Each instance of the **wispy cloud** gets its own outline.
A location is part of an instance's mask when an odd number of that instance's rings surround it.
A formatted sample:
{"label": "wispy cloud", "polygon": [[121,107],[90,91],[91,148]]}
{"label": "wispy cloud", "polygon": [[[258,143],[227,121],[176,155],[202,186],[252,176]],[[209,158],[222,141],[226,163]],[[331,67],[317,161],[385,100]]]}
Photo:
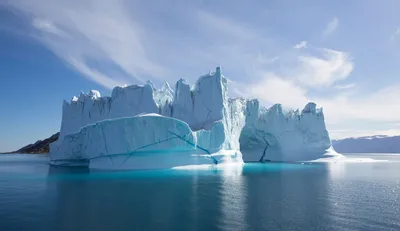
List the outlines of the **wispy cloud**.
{"label": "wispy cloud", "polygon": [[[101,0],[72,0],[68,1],[56,0],[8,0],[6,5],[21,12],[32,30],[28,32],[67,64],[83,75],[99,84],[110,88],[116,85],[130,84],[149,79],[154,80],[175,80],[180,77],[188,78],[192,82],[202,73],[218,65],[222,65],[226,76],[230,78],[229,85],[231,96],[257,97],[265,104],[282,103],[285,107],[302,108],[309,101],[314,101],[323,106],[329,128],[348,126],[353,118],[368,125],[370,121],[400,122],[399,96],[400,86],[381,87],[374,91],[359,93],[358,91],[351,95],[346,94],[357,84],[357,90],[363,85],[351,79],[358,56],[354,60],[348,51],[338,43],[335,49],[314,48],[312,38],[308,41],[301,41],[305,35],[298,38],[294,33],[286,34],[280,30],[283,26],[278,23],[263,23],[264,11],[257,14],[258,4],[253,5],[252,17],[230,13],[234,8],[221,12],[214,4],[207,8],[196,1],[189,1],[177,7],[172,7],[169,2],[134,1],[118,0],[113,1]],[[325,38],[335,33],[339,26],[339,17],[334,17],[323,30],[311,27]],[[274,14],[269,14],[267,19],[277,19]],[[322,47],[331,47],[325,40]],[[400,32],[396,30],[393,35],[398,36]],[[294,46],[293,39],[300,42]],[[310,22],[310,18],[306,18],[304,22]],[[336,94],[324,94],[329,91]],[[270,25],[277,27],[271,30]],[[358,53],[352,51],[353,56]],[[355,83],[346,84],[350,81]]]}
{"label": "wispy cloud", "polygon": [[[36,29],[36,38],[62,59],[79,71],[85,76],[102,85],[111,88],[123,82],[116,80],[124,77],[131,76],[137,80],[144,81],[138,76],[145,75],[152,75],[156,76],[162,74],[162,68],[149,59],[143,46],[140,33],[141,29],[139,25],[133,20],[122,1],[86,1],[82,4],[77,1],[52,1],[48,0],[26,1],[15,0],[9,3],[15,8],[30,15],[33,28]],[[119,67],[121,71],[119,76],[111,76],[105,72],[99,73],[98,67],[90,65],[94,61],[110,62]]]}
{"label": "wispy cloud", "polygon": [[[265,36],[265,29],[255,28],[251,25],[210,11],[188,6],[184,10],[174,9],[172,13],[162,7],[154,8],[153,4],[139,4],[121,0],[114,1],[98,0],[80,1],[76,0],[66,1],[40,0],[31,1],[15,0],[6,4],[25,14],[33,30],[34,37],[63,60],[70,66],[88,78],[110,89],[116,85],[129,84],[148,79],[155,80],[175,80],[177,75],[193,72],[193,76],[185,76],[185,78],[194,79],[201,73],[211,67],[222,65],[228,70],[235,72],[240,76],[247,74],[251,77],[254,66],[274,63],[279,58],[272,53],[279,48],[269,36]],[[156,13],[165,12],[186,19],[177,21],[175,27],[170,22],[166,28],[164,21],[174,17],[165,18],[149,17],[141,12],[146,9],[150,12]],[[196,29],[182,30],[179,26]]]}
{"label": "wispy cloud", "polygon": [[[308,102],[312,101],[324,107],[324,112],[328,129],[332,131],[333,137],[338,138],[348,137],[355,134],[360,135],[372,135],[379,131],[379,134],[389,134],[383,131],[391,130],[393,135],[400,129],[394,130],[389,127],[393,127],[400,122],[400,107],[398,106],[398,100],[400,89],[400,85],[390,87],[362,96],[348,96],[344,94],[338,94],[332,98],[321,96],[309,96],[307,88],[298,86],[292,81],[276,75],[267,75],[255,83],[249,83],[239,82],[232,85],[243,97],[257,97],[265,104],[273,104],[279,102],[288,107],[295,108],[302,108]],[[364,124],[378,123],[378,128],[358,133],[357,129],[368,127]],[[379,128],[383,122],[388,123],[389,128],[385,130]],[[345,131],[334,131],[339,127],[345,127],[349,129]]]}
{"label": "wispy cloud", "polygon": [[87,66],[83,60],[80,60],[73,57],[69,57],[71,58],[66,58],[67,62],[72,65],[75,69],[91,79],[100,84],[106,87],[121,86],[123,82],[119,82],[110,77],[105,75],[102,73],[91,68]]}
{"label": "wispy cloud", "polygon": [[293,81],[283,78],[272,73],[265,73],[264,76],[261,76],[259,81],[252,83],[236,83],[232,86],[236,92],[239,92],[241,96],[252,97],[258,98],[263,102],[270,105],[276,103],[280,103],[286,107],[292,108],[296,108],[304,106],[308,101],[306,95],[307,91],[294,83]]}
{"label": "wispy cloud", "polygon": [[327,49],[319,49],[322,54],[322,57],[308,55],[299,57],[300,65],[295,71],[298,73],[297,77],[299,81],[306,85],[315,87],[326,86],[330,86],[337,81],[346,79],[349,76],[353,69],[353,63],[349,55],[345,52],[335,50]]}
{"label": "wispy cloud", "polygon": [[274,63],[280,59],[280,57],[279,56],[269,57],[264,56],[266,55],[258,54],[257,58],[257,62],[264,64],[270,64]]}
{"label": "wispy cloud", "polygon": [[356,87],[356,84],[352,83],[352,84],[339,85],[335,85],[334,88],[341,90],[348,89]]}
{"label": "wispy cloud", "polygon": [[222,32],[228,35],[231,35],[233,39],[239,39],[243,41],[245,40],[250,41],[257,42],[261,40],[266,40],[267,38],[260,37],[256,30],[249,25],[242,25],[244,24],[225,17],[222,17],[216,14],[210,12],[204,11],[198,11],[197,13],[198,21],[202,24],[208,26],[208,29],[213,31],[217,33],[221,33]]}
{"label": "wispy cloud", "polygon": [[45,32],[63,37],[64,36],[66,36],[65,32],[64,32],[58,28],[50,21],[43,19],[38,18],[34,18],[32,22],[32,25],[37,29]]}
{"label": "wispy cloud", "polygon": [[[322,55],[301,55],[297,58],[301,61],[293,65],[285,66],[285,71],[282,73],[265,72],[258,77],[258,81],[250,82],[236,82],[232,87],[243,96],[250,97],[257,97],[265,104],[271,104],[279,102],[286,106],[294,108],[302,108],[307,102],[312,101],[324,107],[324,110],[328,129],[333,129],[339,127],[347,127],[352,128],[346,132],[333,132],[334,137],[345,137],[357,133],[351,131],[358,129],[366,124],[385,122],[391,124],[400,123],[400,107],[398,101],[400,89],[400,85],[395,85],[383,88],[377,91],[361,94],[347,94],[347,91],[336,91],[350,89],[356,87],[355,83],[343,85],[337,84],[342,80],[347,79],[350,75],[354,67],[352,60],[347,52],[329,49],[317,49]],[[308,94],[315,88],[321,89],[321,87],[336,90],[335,96],[316,95]],[[360,132],[359,134],[375,134],[372,132]],[[376,129],[372,131],[385,131]],[[356,120],[358,126],[354,125]],[[393,129],[391,133],[396,133]]]}
{"label": "wispy cloud", "polygon": [[338,27],[339,25],[339,19],[336,17],[334,17],[327,25],[324,30],[322,34],[323,37],[326,37],[334,33]]}
{"label": "wispy cloud", "polygon": [[301,42],[295,45],[294,48],[296,49],[307,48],[307,41],[301,41]]}
{"label": "wispy cloud", "polygon": [[400,28],[397,28],[393,33],[390,38],[392,41],[396,40],[397,38],[400,34]]}
{"label": "wispy cloud", "polygon": [[347,96],[344,94],[339,94],[333,98],[318,97],[317,102],[324,106],[328,125],[330,129],[337,126],[345,126],[354,129],[353,125],[357,123],[360,125],[365,124],[369,124],[369,126],[361,126],[364,127],[369,127],[371,123],[379,123],[378,127],[382,127],[382,122],[391,123],[398,123],[400,120],[400,108],[397,103],[400,89],[400,85],[393,85],[395,86],[386,87],[377,91],[362,95],[352,96]]}

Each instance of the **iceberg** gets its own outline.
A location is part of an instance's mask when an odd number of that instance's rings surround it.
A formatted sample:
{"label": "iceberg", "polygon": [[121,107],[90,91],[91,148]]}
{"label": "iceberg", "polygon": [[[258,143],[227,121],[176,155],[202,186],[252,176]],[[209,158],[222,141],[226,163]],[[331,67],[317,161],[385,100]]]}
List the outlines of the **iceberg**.
{"label": "iceberg", "polygon": [[315,103],[308,103],[303,110],[285,110],[279,103],[269,108],[261,106],[257,99],[229,98],[227,80],[221,73],[221,68],[217,67],[215,71],[201,76],[192,87],[183,79],[178,80],[173,91],[167,82],[160,89],[156,89],[151,82],[141,85],[134,85],[114,88],[110,97],[101,97],[99,91],[91,90],[87,94],[81,93],[79,97],[74,97],[70,102],[64,101],[63,105],[62,120],[59,140],[50,146],[51,164],[76,165],[84,165],[93,168],[120,169],[140,169],[169,168],[207,164],[212,165],[241,164],[245,161],[306,161],[322,158],[328,153],[334,152],[328,132],[326,129],[322,107],[318,109]]}
{"label": "iceberg", "polygon": [[246,161],[254,161],[266,159],[273,161],[300,161],[316,159],[326,152],[331,148],[331,143],[328,132],[325,127],[324,117],[322,109],[317,109],[315,103],[308,103],[301,112],[292,110],[285,112],[280,104],[273,105],[270,109],[259,108],[258,101],[249,103],[252,105],[248,109],[253,116],[248,117],[239,139],[240,149]]}
{"label": "iceberg", "polygon": [[203,131],[197,132],[193,132],[187,124],[180,120],[171,117],[167,117],[156,114],[145,114],[131,117],[126,117],[115,119],[104,120],[84,127],[78,132],[66,135],[60,145],[53,147],[51,158],[53,164],[64,163],[66,159],[74,163],[86,163],[92,168],[125,169],[171,168],[177,166],[186,165],[236,163],[243,163],[240,153],[230,152],[225,152],[217,153],[224,140],[219,137],[223,137],[223,132],[218,127],[218,123],[208,132]]}

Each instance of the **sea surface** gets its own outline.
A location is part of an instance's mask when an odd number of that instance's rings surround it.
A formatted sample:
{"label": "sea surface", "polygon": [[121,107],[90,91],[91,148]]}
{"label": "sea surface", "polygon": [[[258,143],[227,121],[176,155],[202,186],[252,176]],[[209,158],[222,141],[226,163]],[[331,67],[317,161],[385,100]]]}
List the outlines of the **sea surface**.
{"label": "sea surface", "polygon": [[[387,161],[377,162],[353,163],[246,163],[243,167],[167,170],[110,172],[102,171],[90,171],[86,169],[49,166],[46,155],[0,155],[0,231],[61,230],[108,231],[135,230],[301,230],[400,230],[400,155],[370,154],[360,156]],[[361,155],[348,155],[350,159]]]}

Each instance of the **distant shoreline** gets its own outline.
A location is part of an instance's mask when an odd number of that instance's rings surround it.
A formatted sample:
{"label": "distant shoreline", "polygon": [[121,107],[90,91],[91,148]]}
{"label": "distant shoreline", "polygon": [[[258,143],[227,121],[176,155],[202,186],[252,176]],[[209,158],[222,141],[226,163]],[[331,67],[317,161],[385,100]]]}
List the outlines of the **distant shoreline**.
{"label": "distant shoreline", "polygon": [[40,140],[32,144],[27,145],[15,151],[7,152],[0,152],[0,154],[36,154],[34,155],[41,154],[48,154],[49,152],[49,147],[50,143],[54,142],[58,139],[59,135],[59,131],[58,133],[54,134],[48,138],[44,139],[45,140]]}
{"label": "distant shoreline", "polygon": [[396,153],[400,153],[400,136],[391,136],[377,135],[375,136],[370,136],[354,138],[349,138],[338,140],[332,140],[332,145],[338,153],[349,153],[353,154],[358,153],[391,153],[395,154]]}

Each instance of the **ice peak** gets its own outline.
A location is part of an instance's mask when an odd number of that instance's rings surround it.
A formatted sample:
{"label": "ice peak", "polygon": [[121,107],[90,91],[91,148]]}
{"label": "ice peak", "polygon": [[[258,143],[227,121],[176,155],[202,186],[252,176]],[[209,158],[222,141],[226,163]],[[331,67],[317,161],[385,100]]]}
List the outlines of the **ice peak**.
{"label": "ice peak", "polygon": [[276,113],[281,114],[283,113],[282,106],[281,104],[274,104],[269,110]]}
{"label": "ice peak", "polygon": [[73,96],[72,100],[71,98],[71,103],[82,102],[83,102],[89,99],[92,100],[97,100],[101,98],[99,91],[95,90],[90,90],[89,92],[85,94],[82,90],[79,96],[80,97]]}
{"label": "ice peak", "polygon": [[309,102],[304,108],[302,111],[302,113],[308,113],[315,114],[317,110],[316,109],[316,104],[312,102]]}
{"label": "ice peak", "polygon": [[91,90],[87,93],[87,97],[88,96],[92,99],[97,99],[101,97],[101,95],[99,91],[95,90]]}
{"label": "ice peak", "polygon": [[221,66],[217,66],[219,67],[216,67],[216,70],[215,75],[219,75],[220,77],[221,73]]}
{"label": "ice peak", "polygon": [[161,88],[159,89],[154,89],[153,94],[154,99],[158,106],[162,108],[166,106],[165,105],[172,102],[172,100],[173,102],[174,92],[166,81],[165,81]]}
{"label": "ice peak", "polygon": [[187,81],[185,79],[181,78],[177,81],[177,84],[187,84]]}
{"label": "ice peak", "polygon": [[164,83],[161,88],[162,91],[167,91],[171,93],[173,93],[173,90],[172,89],[167,81],[164,81]]}
{"label": "ice peak", "polygon": [[205,76],[221,76],[221,66],[217,66],[215,69],[215,71],[211,70],[210,70],[208,74],[204,75]]}
{"label": "ice peak", "polygon": [[151,80],[147,80],[146,83],[146,85],[150,85],[153,90],[155,89],[153,84]]}
{"label": "ice peak", "polygon": [[175,91],[175,95],[180,91],[183,89],[187,89],[186,88],[190,89],[190,87],[188,83],[187,83],[185,79],[181,78],[176,82]]}

